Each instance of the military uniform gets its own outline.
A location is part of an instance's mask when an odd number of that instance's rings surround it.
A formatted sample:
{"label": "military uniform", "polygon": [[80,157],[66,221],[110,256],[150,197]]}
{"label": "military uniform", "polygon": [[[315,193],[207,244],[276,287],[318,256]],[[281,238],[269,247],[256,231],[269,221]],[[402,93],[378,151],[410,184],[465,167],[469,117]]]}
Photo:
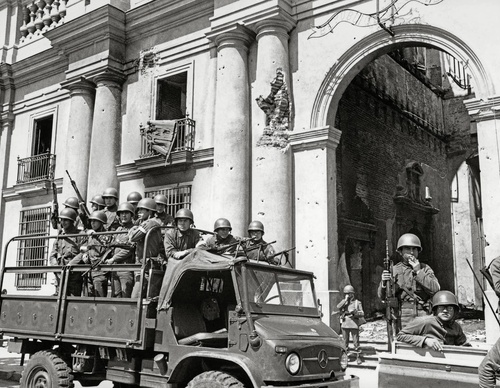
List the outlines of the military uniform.
{"label": "military uniform", "polygon": [[[219,235],[215,234],[217,235],[210,236],[203,245],[209,250],[213,250],[220,254],[226,253],[231,254],[235,253],[238,247],[238,241],[240,241],[230,234],[223,240]],[[234,245],[227,247],[232,244]]]}
{"label": "military uniform", "polygon": [[[112,289],[112,297],[122,297],[127,298],[131,296],[134,283],[134,274],[130,271],[117,271],[111,273]],[[112,257],[114,264],[132,264],[135,260],[135,245],[129,242],[129,235],[124,233],[122,234],[117,234],[114,239],[113,243],[125,246],[129,245],[131,247],[116,247]],[[133,225],[133,221],[128,224],[118,227],[117,232],[129,232]]]}
{"label": "military uniform", "polygon": [[195,248],[202,240],[200,233],[198,231],[191,229],[186,230],[188,231],[182,232],[177,229],[169,229],[165,234],[164,242],[165,252],[167,259],[175,259],[174,256],[175,253],[189,249]]}
{"label": "military uniform", "polygon": [[116,212],[117,208],[116,204],[111,207],[107,207],[104,211],[106,215],[107,219],[106,226],[105,224],[105,229],[108,231],[113,231],[117,229],[120,225],[119,220],[119,218]]}
{"label": "military uniform", "polygon": [[495,377],[499,374],[500,368],[500,337],[490,350],[482,361],[480,365],[478,370],[479,380],[479,388],[494,388],[497,386],[496,383],[497,378]]}
{"label": "military uniform", "polygon": [[[81,245],[85,240],[85,235],[82,234],[82,237],[65,237],[65,235],[76,234],[81,234],[81,231],[75,226],[73,225],[66,230],[62,229],[58,237],[54,242],[49,260],[51,266],[63,266],[68,265],[73,258],[79,254]],[[69,273],[67,288],[67,295],[80,296],[82,289],[82,283],[81,272]],[[60,277],[59,273],[56,273],[56,287],[58,290]]]}
{"label": "military uniform", "polygon": [[496,294],[499,299],[499,305],[498,303],[497,313],[499,313],[500,311],[500,257],[495,257],[492,261],[489,266],[489,270],[493,281],[494,286],[494,290]]}
{"label": "military uniform", "polygon": [[439,340],[445,345],[464,345],[467,343],[467,339],[460,324],[454,321],[452,322],[443,322],[433,315],[414,320],[402,329],[397,336],[397,340],[403,342],[410,344],[417,347],[423,347],[426,338],[434,338]]}
{"label": "military uniform", "polygon": [[341,324],[341,328],[346,348],[348,348],[349,344],[350,335],[352,335],[354,347],[358,352],[360,350],[359,335],[359,326],[364,322],[360,320],[362,317],[364,321],[364,314],[361,302],[356,299],[346,300],[348,299],[343,299],[337,306],[340,312]]}
{"label": "military uniform", "polygon": [[[165,255],[161,230],[158,228],[150,233],[149,232],[147,246],[145,246],[145,238],[147,233],[156,226],[161,226],[160,221],[156,218],[149,218],[137,226],[133,226],[130,230],[128,236],[130,242],[136,243],[136,263],[141,264],[146,266],[145,272],[146,276],[143,282],[143,293],[146,289],[148,284],[149,278],[148,272],[150,268],[159,270],[164,269],[163,266],[165,263]],[[132,293],[132,297],[139,297],[140,293],[140,272],[135,272],[135,282]],[[145,263],[143,258],[150,259]]]}
{"label": "military uniform", "polygon": [[[428,265],[421,263],[421,269],[418,271],[414,271],[411,265],[400,262],[393,266],[394,291],[399,303],[398,320],[398,330],[405,326],[412,321],[415,317],[428,315],[428,301],[434,294],[440,290],[440,285],[432,269]],[[386,294],[386,290],[383,286],[383,282],[381,282],[378,289],[378,296],[384,301]]]}
{"label": "military uniform", "polygon": [[[263,239],[259,240],[248,240],[245,247],[246,253],[248,258],[252,260],[261,261],[268,261],[274,259],[275,252],[273,247],[269,244],[270,245],[264,245],[267,244]],[[247,250],[258,245],[263,245],[259,247],[251,250]]]}

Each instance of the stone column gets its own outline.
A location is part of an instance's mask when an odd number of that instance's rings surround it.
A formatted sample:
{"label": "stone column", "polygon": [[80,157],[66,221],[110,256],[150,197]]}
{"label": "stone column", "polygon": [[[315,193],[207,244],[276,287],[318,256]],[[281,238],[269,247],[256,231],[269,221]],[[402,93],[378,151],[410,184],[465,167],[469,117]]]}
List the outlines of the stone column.
{"label": "stone column", "polygon": [[[500,119],[498,109],[500,105],[500,97],[493,97],[485,100],[467,100],[466,105],[472,120],[477,123],[477,132],[479,159],[481,174],[481,195],[485,248],[484,252],[486,265],[500,255],[500,228],[498,228],[498,220],[500,216],[500,209],[498,205],[498,189],[500,185]],[[493,313],[487,303],[484,304],[485,320],[487,342],[493,344],[500,335],[500,329]],[[486,292],[487,298],[495,310],[498,305],[498,299],[495,293],[488,285]],[[478,274],[481,280],[483,275]]]}
{"label": "stone column", "polygon": [[250,181],[249,172],[249,148],[250,131],[248,107],[249,107],[248,54],[248,46],[252,40],[252,35],[246,28],[239,26],[235,27],[220,34],[210,34],[209,38],[214,39],[217,46],[217,75],[215,121],[214,130],[214,160],[211,211],[213,220],[220,217],[229,219],[233,228],[233,235],[244,236],[249,216]]}
{"label": "stone column", "polygon": [[[278,68],[282,72],[285,84],[281,86],[280,94],[284,90],[288,95],[289,107],[292,100],[290,84],[288,43],[289,37],[288,32],[295,26],[291,20],[283,17],[269,19],[256,23],[257,39],[258,44],[257,53],[256,78],[253,89],[254,93],[251,106],[252,110],[252,207],[251,218],[262,221],[266,231],[265,241],[276,241],[273,248],[277,251],[293,247],[292,228],[293,215],[292,182],[292,154],[288,147],[288,139],[282,135],[288,131],[289,113],[285,122],[275,122],[275,116],[280,116],[279,121],[282,115],[273,107],[271,111],[266,114],[254,101],[260,96],[267,98],[272,91],[271,83],[277,76]],[[274,95],[275,102],[284,96]],[[278,79],[277,84],[282,83]]]}
{"label": "stone column", "polygon": [[338,319],[333,320],[331,314],[339,299],[339,294],[336,274],[339,269],[339,263],[337,241],[336,166],[336,149],[339,143],[341,132],[330,126],[319,128],[315,128],[302,132],[294,133],[289,137],[293,153],[294,169],[294,209],[298,219],[295,224],[296,268],[313,272],[316,277],[315,284],[317,296],[321,300],[323,313],[323,320],[333,328],[338,330]]}
{"label": "stone column", "polygon": [[89,175],[88,190],[89,196],[100,194],[108,187],[113,187],[118,189],[118,183],[116,170],[116,166],[119,162],[121,148],[121,100],[122,84],[125,78],[120,75],[113,73],[105,73],[99,75],[94,78],[96,85],[96,93],[94,115],[92,129],[92,138],[90,150]]}
{"label": "stone column", "polygon": [[[76,183],[82,196],[87,200],[87,185],[89,178],[88,172],[94,108],[95,84],[84,79],[79,79],[75,81],[66,81],[61,85],[70,91],[70,109],[66,135],[67,136],[65,149],[60,151],[56,150],[56,167],[64,162],[64,169],[55,169],[64,175],[63,182],[62,200],[61,203],[68,197],[76,196],[75,192],[65,171],[66,169],[70,173],[71,177]],[[64,154],[65,160],[62,158]]]}

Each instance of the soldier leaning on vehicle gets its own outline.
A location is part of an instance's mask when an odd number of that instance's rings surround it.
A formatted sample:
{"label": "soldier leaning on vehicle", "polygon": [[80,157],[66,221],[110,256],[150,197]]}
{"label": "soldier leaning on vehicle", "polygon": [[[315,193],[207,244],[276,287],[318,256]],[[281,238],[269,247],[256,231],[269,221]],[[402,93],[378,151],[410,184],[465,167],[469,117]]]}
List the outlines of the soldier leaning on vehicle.
{"label": "soldier leaning on vehicle", "polygon": [[[135,272],[135,282],[132,293],[132,297],[140,297],[147,288],[149,280],[149,269],[164,270],[166,262],[162,236],[160,228],[161,224],[155,216],[156,210],[156,204],[152,198],[145,198],[138,202],[137,206],[139,218],[141,221],[140,225],[134,225],[129,232],[129,241],[136,244],[136,263],[141,264],[145,267],[145,277],[142,290],[140,288],[140,272]],[[146,246],[145,238],[148,233],[148,239]],[[144,256],[146,260],[144,263]]]}
{"label": "soldier leaning on vehicle", "polygon": [[214,226],[214,235],[209,237],[202,245],[208,249],[220,254],[227,253],[231,254],[235,253],[238,247],[238,240],[231,234],[232,228],[231,223],[226,218],[220,218],[215,221]]}
{"label": "soldier leaning on vehicle", "polygon": [[104,228],[108,231],[112,231],[116,230],[119,226],[119,222],[118,218],[116,214],[118,197],[118,193],[116,189],[112,187],[105,189],[102,195],[106,206],[105,213],[107,217],[107,222]]}
{"label": "soldier leaning on vehicle", "polygon": [[390,286],[394,286],[394,293],[399,301],[397,325],[398,331],[418,316],[428,315],[429,306],[428,301],[436,292],[440,290],[440,285],[431,267],[419,261],[418,256],[422,249],[420,240],[416,235],[409,233],[405,233],[398,239],[397,250],[403,259],[394,266],[392,276],[390,272],[385,269],[382,273],[382,278],[378,288],[378,296],[384,301],[386,294],[385,282],[390,282]]}
{"label": "soldier leaning on vehicle", "polygon": [[[77,214],[75,210],[71,208],[66,208],[61,210],[58,218],[62,228],[57,238],[54,242],[49,259],[51,266],[63,266],[68,265],[71,260],[77,255],[79,254],[81,245],[85,240],[85,235],[74,225],[77,218]],[[67,295],[76,296],[80,296],[82,289],[82,280],[81,273],[75,272],[76,273],[70,272],[67,284]],[[55,282],[56,290],[54,295],[58,295],[60,286],[60,274],[55,272]],[[65,235],[71,235],[73,234],[82,234],[82,237],[65,237]]]}
{"label": "soldier leaning on vehicle", "polygon": [[267,244],[262,238],[265,232],[263,223],[259,221],[252,221],[248,227],[248,233],[251,239],[246,242],[247,257],[252,260],[261,261],[266,261],[268,262],[274,260],[275,256],[275,251],[271,244]]}
{"label": "soldier leaning on vehicle", "polygon": [[192,228],[194,221],[193,213],[188,208],[183,208],[178,210],[175,216],[175,229],[169,229],[165,234],[164,241],[165,253],[168,261],[170,259],[180,260],[189,254],[194,248],[203,244],[203,241],[199,232]]}
{"label": "soldier leaning on vehicle", "polygon": [[[116,234],[112,243],[119,246],[114,248],[113,256],[107,260],[107,264],[132,264],[135,260],[135,244],[129,242],[129,238],[128,233]],[[115,271],[111,273],[112,297],[116,297],[127,298],[131,297],[134,281],[134,273],[130,271]],[[116,232],[129,232],[134,225],[133,220],[135,213],[135,209],[133,205],[128,202],[124,202],[118,206],[117,213],[121,225],[117,228]]]}

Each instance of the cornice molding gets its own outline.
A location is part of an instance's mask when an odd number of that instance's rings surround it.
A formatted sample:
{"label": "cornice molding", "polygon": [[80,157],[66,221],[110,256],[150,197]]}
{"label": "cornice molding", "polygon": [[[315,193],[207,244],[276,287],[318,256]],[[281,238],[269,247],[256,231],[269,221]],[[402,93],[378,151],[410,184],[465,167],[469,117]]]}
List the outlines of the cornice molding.
{"label": "cornice molding", "polygon": [[[18,200],[24,198],[30,198],[43,195],[49,194],[52,190],[52,181],[48,180],[41,180],[39,181],[21,184],[17,184],[11,187],[4,189],[2,195],[5,201],[9,201]],[[62,192],[63,178],[58,178],[54,180],[57,188],[58,194]]]}
{"label": "cornice molding", "polygon": [[484,100],[479,98],[475,99],[465,100],[464,103],[472,120],[477,122],[498,119],[500,118],[500,96],[493,96]]}
{"label": "cornice molding", "polygon": [[331,126],[326,126],[311,129],[306,131],[296,132],[290,133],[289,138],[293,152],[297,152],[314,149],[327,148],[334,150],[336,149],[340,141],[341,135],[341,131]]}

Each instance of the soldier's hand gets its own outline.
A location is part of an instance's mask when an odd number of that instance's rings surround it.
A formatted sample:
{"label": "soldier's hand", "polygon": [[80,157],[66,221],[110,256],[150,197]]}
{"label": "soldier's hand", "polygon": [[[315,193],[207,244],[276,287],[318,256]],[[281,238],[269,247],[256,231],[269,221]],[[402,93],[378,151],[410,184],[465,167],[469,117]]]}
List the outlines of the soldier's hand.
{"label": "soldier's hand", "polygon": [[410,254],[405,254],[409,264],[411,265],[414,271],[417,271],[421,269],[420,263],[418,259],[414,256]]}
{"label": "soldier's hand", "polygon": [[438,339],[432,338],[426,338],[424,341],[424,347],[432,349],[438,351],[442,352],[443,350],[443,348],[441,344]]}
{"label": "soldier's hand", "polygon": [[391,279],[391,273],[389,271],[385,270],[382,273],[382,278],[381,276],[382,281],[390,281]]}

